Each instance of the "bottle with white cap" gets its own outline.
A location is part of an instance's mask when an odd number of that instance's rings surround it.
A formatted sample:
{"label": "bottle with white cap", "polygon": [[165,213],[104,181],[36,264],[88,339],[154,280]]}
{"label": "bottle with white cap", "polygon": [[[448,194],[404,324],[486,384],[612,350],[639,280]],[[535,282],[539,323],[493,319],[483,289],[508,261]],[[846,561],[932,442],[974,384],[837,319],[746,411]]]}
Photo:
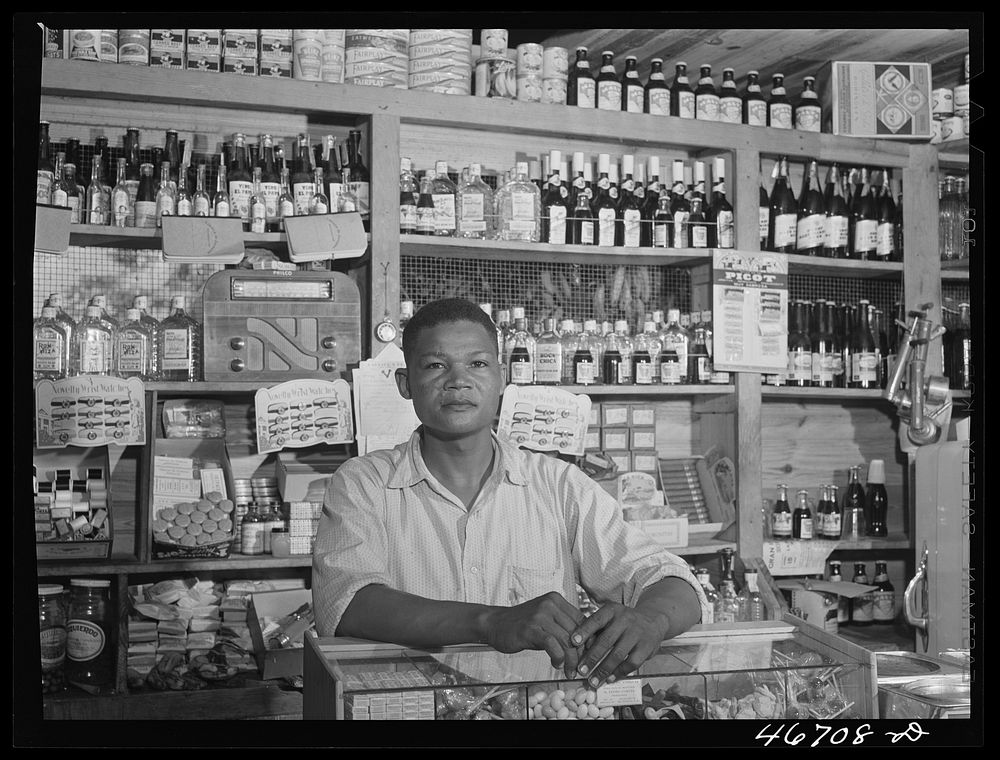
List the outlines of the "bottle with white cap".
{"label": "bottle with white cap", "polygon": [[597,244],[601,246],[613,246],[615,241],[616,221],[616,204],[610,193],[611,181],[609,176],[611,163],[609,154],[602,153],[598,155],[598,171],[597,194],[592,205],[592,210],[596,218],[597,232]]}
{"label": "bottle with white cap", "polygon": [[549,173],[541,200],[542,212],[541,238],[543,242],[562,245],[568,243],[567,230],[567,220],[571,210],[567,208],[560,172],[562,164],[562,155],[560,150],[551,150],[549,156]]}
{"label": "bottle with white cap", "polygon": [[866,535],[873,537],[884,537],[888,536],[887,525],[888,499],[885,484],[885,472],[884,459],[873,459],[870,464],[865,493],[865,514],[867,526]]}
{"label": "bottle with white cap", "polygon": [[658,156],[649,156],[648,161],[647,172],[649,181],[646,185],[642,208],[642,221],[640,235],[640,247],[653,247],[653,224],[659,204],[661,194],[660,171],[660,160]]}
{"label": "bottle with white cap", "polygon": [[687,247],[688,238],[687,223],[690,212],[690,204],[685,196],[686,186],[684,179],[684,161],[674,159],[672,169],[671,203],[670,209],[673,220],[673,234],[671,248],[682,248]]}
{"label": "bottle with white cap", "polygon": [[634,154],[625,154],[622,159],[623,178],[617,212],[616,233],[615,245],[622,247],[635,248],[640,246],[641,206],[634,194],[635,182],[633,175],[634,169]]}
{"label": "bottle with white cap", "polygon": [[161,322],[158,340],[159,377],[165,381],[193,382],[200,379],[202,368],[202,326],[185,311],[186,298],[180,294],[171,298],[171,314]]}

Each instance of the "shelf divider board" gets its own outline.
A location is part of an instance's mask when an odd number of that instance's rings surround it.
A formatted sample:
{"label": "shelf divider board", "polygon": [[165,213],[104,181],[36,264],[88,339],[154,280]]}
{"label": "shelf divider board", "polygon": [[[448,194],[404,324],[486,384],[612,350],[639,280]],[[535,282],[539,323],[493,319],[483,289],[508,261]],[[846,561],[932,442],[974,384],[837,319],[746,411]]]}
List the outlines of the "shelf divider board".
{"label": "shelf divider board", "polygon": [[761,389],[759,373],[736,372],[736,391],[737,491],[737,531],[738,553],[744,559],[763,556],[763,529],[760,506],[762,502],[761,408]]}
{"label": "shelf divider board", "polygon": [[[129,613],[131,606],[128,596],[128,580],[127,576],[119,574],[112,579],[114,589],[117,612],[115,619],[117,626],[117,631],[115,645],[115,691],[119,694],[128,694],[127,672],[128,628]],[[105,646],[110,646],[112,642],[106,642]]]}
{"label": "shelf divider board", "polygon": [[[370,301],[368,325],[362,324],[362,345],[365,358],[376,353],[382,346],[373,335],[375,325],[387,314],[398,328],[399,323],[400,275],[399,194],[398,183],[372,182],[370,186],[371,211],[370,209],[371,229],[378,232],[371,237],[369,268],[369,290]],[[377,113],[371,117],[371,177],[398,177],[400,164],[400,126],[398,117]],[[366,296],[362,291],[362,304]]]}

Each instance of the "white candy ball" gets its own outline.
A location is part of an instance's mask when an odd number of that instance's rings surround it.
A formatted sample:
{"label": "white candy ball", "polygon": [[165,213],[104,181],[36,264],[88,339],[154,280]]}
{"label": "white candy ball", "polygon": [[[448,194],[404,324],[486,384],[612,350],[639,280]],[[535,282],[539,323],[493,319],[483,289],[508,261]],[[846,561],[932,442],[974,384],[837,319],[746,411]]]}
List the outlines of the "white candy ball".
{"label": "white candy ball", "polygon": [[588,713],[591,718],[596,718],[600,715],[600,711],[598,707],[594,704],[588,704]]}
{"label": "white candy ball", "polygon": [[564,720],[568,718],[570,713],[568,707],[563,706],[558,709],[556,717],[560,720]]}
{"label": "white candy ball", "polygon": [[576,716],[581,719],[586,719],[589,714],[588,707],[585,703],[581,705],[576,708]]}

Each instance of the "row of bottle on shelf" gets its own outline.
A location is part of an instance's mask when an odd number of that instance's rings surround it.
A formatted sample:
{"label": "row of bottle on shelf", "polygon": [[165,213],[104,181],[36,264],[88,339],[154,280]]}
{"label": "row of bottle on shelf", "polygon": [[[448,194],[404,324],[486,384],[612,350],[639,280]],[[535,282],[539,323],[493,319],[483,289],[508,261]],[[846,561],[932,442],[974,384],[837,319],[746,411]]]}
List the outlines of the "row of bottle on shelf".
{"label": "row of bottle on shelf", "polygon": [[744,582],[741,588],[737,584],[734,569],[735,549],[726,548],[719,551],[721,568],[721,572],[718,591],[711,582],[709,570],[703,567],[691,569],[705,593],[711,612],[711,619],[702,619],[702,624],[756,621],[763,620],[765,616],[763,600],[758,587],[757,571],[749,568],[744,570]]}
{"label": "row of bottle on shelf", "polygon": [[939,221],[938,228],[940,257],[942,261],[950,261],[968,259],[970,251],[970,234],[975,228],[975,220],[970,217],[968,182],[964,176],[947,175],[939,180],[938,188],[939,208]]}
{"label": "row of bottle on shelf", "polygon": [[[106,136],[97,136],[90,161],[89,181],[85,185],[77,180],[84,159],[78,139],[68,138],[62,151],[51,151],[48,122],[40,122],[36,202],[71,208],[71,223],[134,227],[159,227],[163,215],[241,218],[245,232],[281,232],[284,217],[354,211],[367,215],[369,208],[369,174],[361,153],[362,130],[350,130],[345,157],[335,135],[326,135],[321,143],[312,146],[308,135],[299,133],[291,166],[286,161],[282,141],[269,134],[260,134],[258,144],[249,143],[243,133],[235,133],[231,142],[224,142],[216,164],[214,156],[194,164],[190,148],[175,129],[167,129],[164,148],[153,147],[151,161],[140,160],[139,128],[127,127],[123,153],[115,159],[115,183],[111,185],[111,150]],[[207,173],[215,171],[214,193]]]}
{"label": "row of bottle on shelf", "polygon": [[861,466],[849,467],[849,479],[842,501],[838,499],[839,486],[832,484],[820,484],[818,501],[811,500],[808,489],[798,489],[794,510],[788,500],[788,484],[778,484],[776,501],[768,508],[763,522],[766,536],[773,539],[824,540],[858,539],[864,537],[887,537],[888,496],[885,486],[885,460],[873,459],[869,465],[866,486],[861,486],[860,477]]}
{"label": "row of bottle on shelf", "polygon": [[[843,596],[838,597],[837,622],[838,626],[866,627],[873,624],[890,625],[895,621],[895,589],[889,578],[887,560],[875,560],[875,576],[869,580],[866,563],[857,561],[853,563],[854,570],[851,582],[863,585],[873,585],[877,589],[850,599]],[[827,580],[834,583],[844,581],[841,572],[842,561],[830,560]]]}
{"label": "row of bottle on shelf", "polygon": [[56,379],[85,375],[101,375],[125,378],[136,377],[144,381],[200,381],[202,371],[203,327],[185,311],[185,296],[173,296],[170,302],[170,313],[160,322],[148,312],[148,297],[136,295],[122,322],[108,308],[106,296],[99,294],[91,298],[83,316],[77,321],[63,309],[61,293],[51,293],[46,301],[40,316],[33,324],[33,379]]}

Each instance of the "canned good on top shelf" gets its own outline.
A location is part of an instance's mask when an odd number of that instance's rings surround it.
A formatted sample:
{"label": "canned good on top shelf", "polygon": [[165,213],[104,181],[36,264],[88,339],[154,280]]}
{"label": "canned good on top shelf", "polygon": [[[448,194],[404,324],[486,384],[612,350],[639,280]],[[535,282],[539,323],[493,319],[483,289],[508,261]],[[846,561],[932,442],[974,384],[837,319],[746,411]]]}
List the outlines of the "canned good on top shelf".
{"label": "canned good on top shelf", "polygon": [[469,29],[411,29],[409,35],[409,43],[410,47],[422,45],[447,44],[466,44],[471,51],[473,30]]}
{"label": "canned good on top shelf", "polygon": [[100,49],[101,29],[71,29],[69,37],[69,58],[77,60],[100,61]]}
{"label": "canned good on top shelf", "polygon": [[481,40],[481,59],[498,58],[505,58],[507,55],[508,43],[508,29],[482,29],[480,34]]}
{"label": "canned good on top shelf", "polygon": [[545,47],[543,53],[543,64],[542,71],[543,79],[567,79],[569,67],[568,54],[568,49],[561,47]]}
{"label": "canned good on top shelf", "polygon": [[295,30],[293,36],[293,78],[312,81],[320,81],[322,70],[322,51],[324,39],[323,30]]}
{"label": "canned good on top shelf", "polygon": [[406,89],[408,72],[408,42],[409,30],[349,30],[345,33],[345,58],[344,81],[349,84],[373,86],[387,86]]}
{"label": "canned good on top shelf", "polygon": [[952,116],[941,120],[941,142],[957,140],[961,139],[965,137],[964,121],[962,116]]}
{"label": "canned good on top shelf", "polygon": [[517,46],[516,51],[516,56],[518,76],[531,75],[536,75],[541,78],[543,66],[543,49],[542,45],[535,43],[524,43]]}
{"label": "canned good on top shelf", "polygon": [[541,102],[543,83],[540,75],[528,75],[524,76],[518,75],[516,80],[517,94],[517,100],[524,102]]}
{"label": "canned good on top shelf", "polygon": [[475,72],[475,95],[482,97],[494,97],[515,99],[517,94],[516,65],[514,59],[503,57],[482,58],[477,61]]}
{"label": "canned good on top shelf", "polygon": [[953,116],[954,112],[954,97],[953,90],[949,88],[937,88],[932,91],[932,116],[935,120]]}
{"label": "canned good on top shelf", "polygon": [[567,79],[563,78],[547,78],[543,80],[543,102],[554,104],[565,104],[567,100]]}
{"label": "canned good on top shelf", "polygon": [[150,47],[150,35],[149,30],[122,29],[118,31],[118,62],[127,64],[144,65],[149,65]]}

